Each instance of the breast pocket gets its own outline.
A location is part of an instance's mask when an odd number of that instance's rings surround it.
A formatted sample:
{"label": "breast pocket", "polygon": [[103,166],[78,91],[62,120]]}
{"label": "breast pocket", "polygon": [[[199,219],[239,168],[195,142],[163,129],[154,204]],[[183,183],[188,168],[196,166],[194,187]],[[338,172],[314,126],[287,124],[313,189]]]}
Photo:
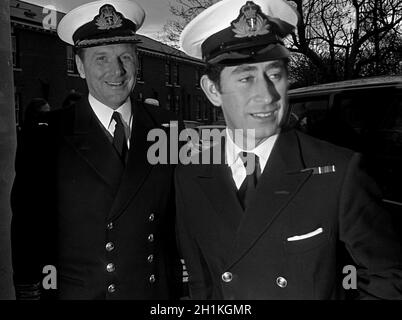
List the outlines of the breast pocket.
{"label": "breast pocket", "polygon": [[292,254],[307,252],[311,250],[319,248],[327,243],[329,238],[329,230],[320,227],[320,228],[313,229],[313,231],[307,233],[303,233],[296,235],[290,235],[284,239],[285,252]]}

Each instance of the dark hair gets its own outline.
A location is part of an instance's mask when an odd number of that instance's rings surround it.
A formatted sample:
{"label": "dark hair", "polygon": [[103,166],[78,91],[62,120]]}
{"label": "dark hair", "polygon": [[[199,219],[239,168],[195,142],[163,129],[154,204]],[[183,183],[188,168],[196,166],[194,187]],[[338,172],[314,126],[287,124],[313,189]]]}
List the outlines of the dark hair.
{"label": "dark hair", "polygon": [[84,48],[74,48],[74,53],[79,56],[79,57],[81,60],[82,62],[84,58]]}
{"label": "dark hair", "polygon": [[208,62],[205,69],[205,73],[211,81],[215,84],[218,91],[220,92],[221,90],[221,85],[220,76],[222,71],[225,67],[224,65],[218,64],[210,64]]}
{"label": "dark hair", "polygon": [[[220,79],[221,73],[226,66],[221,64],[212,64],[206,63],[205,73],[211,81],[215,83],[216,87],[219,92],[221,91],[221,83]],[[281,59],[283,60],[285,68],[286,73],[288,74],[288,66],[289,60],[290,59],[286,58]]]}

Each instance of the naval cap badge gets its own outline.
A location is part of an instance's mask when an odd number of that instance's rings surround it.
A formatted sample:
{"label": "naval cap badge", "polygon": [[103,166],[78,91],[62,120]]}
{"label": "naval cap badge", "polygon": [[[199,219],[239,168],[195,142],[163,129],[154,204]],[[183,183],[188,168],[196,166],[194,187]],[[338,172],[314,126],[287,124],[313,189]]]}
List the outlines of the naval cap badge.
{"label": "naval cap badge", "polygon": [[235,37],[240,38],[249,37],[268,34],[270,31],[270,25],[266,17],[262,12],[260,6],[256,4],[252,1],[247,1],[245,5],[240,9],[240,13],[236,20],[231,22],[232,30],[235,34]]}
{"label": "naval cap badge", "polygon": [[103,30],[118,28],[122,26],[122,19],[123,17],[121,13],[116,12],[115,8],[111,5],[110,4],[106,4],[99,9],[99,15],[95,18],[98,29]]}

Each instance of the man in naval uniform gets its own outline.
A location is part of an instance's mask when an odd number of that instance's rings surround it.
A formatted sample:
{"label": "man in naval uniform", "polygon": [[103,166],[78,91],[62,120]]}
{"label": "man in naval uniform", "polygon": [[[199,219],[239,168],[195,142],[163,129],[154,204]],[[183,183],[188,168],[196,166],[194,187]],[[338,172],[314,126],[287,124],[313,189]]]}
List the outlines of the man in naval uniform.
{"label": "man in naval uniform", "polygon": [[[201,80],[201,87],[212,104],[222,108],[227,126],[223,139],[216,146],[202,151],[211,153],[198,159],[210,159],[209,163],[179,165],[176,169],[175,179],[176,185],[178,238],[189,276],[190,299],[330,299],[357,298],[402,299],[402,250],[388,213],[381,208],[381,196],[373,181],[362,171],[360,154],[313,138],[299,132],[286,129],[288,77],[287,61],[289,54],[282,40],[297,26],[298,14],[285,0],[222,0],[204,11],[186,26],[181,36],[181,46],[188,55],[203,59],[207,64],[206,73]],[[215,163],[216,156],[221,151],[221,163]]]}
{"label": "man in naval uniform", "polygon": [[[52,297],[63,299],[172,299],[177,298],[181,266],[176,249],[174,227],[173,167],[169,165],[150,165],[146,153],[151,143],[147,141],[147,133],[154,128],[167,131],[166,126],[175,116],[166,111],[138,103],[131,96],[135,85],[138,64],[136,46],[136,32],[141,26],[145,17],[144,10],[133,0],[102,0],[82,5],[69,12],[61,21],[57,29],[60,39],[75,47],[77,68],[81,77],[86,80],[89,93],[73,106],[51,113],[46,129],[26,131],[18,151],[16,163],[16,177],[12,194],[12,243],[14,280],[17,298],[34,299]],[[57,284],[52,282],[51,273],[57,271]]]}

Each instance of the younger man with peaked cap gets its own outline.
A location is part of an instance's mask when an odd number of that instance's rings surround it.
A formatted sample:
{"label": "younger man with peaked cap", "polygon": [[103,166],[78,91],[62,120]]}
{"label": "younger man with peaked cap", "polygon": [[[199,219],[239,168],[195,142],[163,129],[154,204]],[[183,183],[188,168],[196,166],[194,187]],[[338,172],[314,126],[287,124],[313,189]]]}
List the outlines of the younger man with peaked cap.
{"label": "younger man with peaked cap", "polygon": [[[60,299],[172,299],[178,297],[181,267],[175,245],[174,220],[173,166],[151,165],[147,159],[148,142],[147,133],[154,128],[165,130],[162,124],[174,119],[174,115],[152,106],[138,104],[131,96],[135,85],[138,64],[136,48],[136,32],[141,26],[145,17],[143,9],[133,0],[103,0],[89,3],[76,8],[67,14],[59,23],[58,34],[62,40],[74,46],[77,52],[76,61],[80,76],[87,82],[89,93],[74,105],[51,114],[46,130],[24,131],[24,139],[18,149],[16,175],[12,196],[12,243],[14,278],[17,298],[37,299],[55,295]],[[48,276],[42,284],[44,265],[55,265],[57,272],[57,290]]]}
{"label": "younger man with peaked cap", "polygon": [[[180,165],[176,168],[177,221],[179,242],[189,274],[190,297],[194,299],[344,299],[347,292],[358,298],[402,299],[402,250],[388,215],[381,207],[381,197],[374,183],[362,170],[359,154],[284,128],[288,105],[287,99],[288,81],[287,58],[289,54],[282,40],[297,25],[298,15],[285,0],[223,0],[210,7],[188,24],[181,36],[181,46],[187,54],[204,60],[207,64],[207,74],[201,78],[202,89],[213,105],[223,109],[227,127],[224,141],[208,151],[213,155],[223,149],[224,158],[220,164]],[[357,268],[357,290],[346,291],[343,286],[353,284],[353,268],[346,274],[341,273],[346,265],[351,265]],[[352,280],[343,281],[348,274]],[[241,134],[234,133],[235,129],[241,130]]]}

